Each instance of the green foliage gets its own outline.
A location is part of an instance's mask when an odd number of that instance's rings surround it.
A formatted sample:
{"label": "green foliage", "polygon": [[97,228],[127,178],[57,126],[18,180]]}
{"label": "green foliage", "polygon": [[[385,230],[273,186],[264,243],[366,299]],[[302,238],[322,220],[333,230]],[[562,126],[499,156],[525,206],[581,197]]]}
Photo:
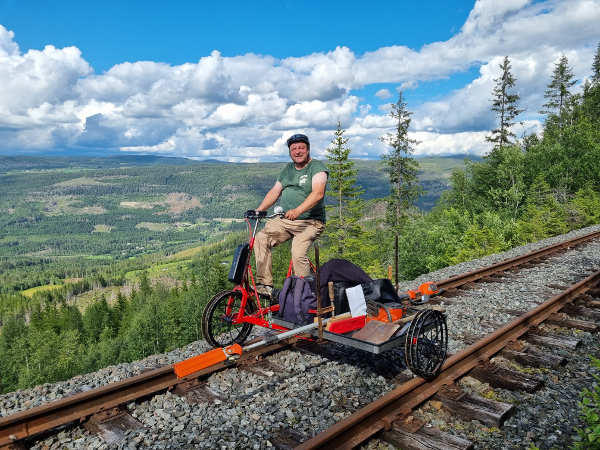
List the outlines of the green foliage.
{"label": "green foliage", "polygon": [[583,227],[600,223],[600,194],[597,190],[593,188],[592,184],[588,183],[581,189],[577,191],[573,199],[571,200],[570,205],[574,214],[574,227]]}
{"label": "green foliage", "polygon": [[538,176],[530,187],[524,211],[518,220],[516,225],[517,229],[518,243],[523,244],[543,239],[547,237],[567,232],[569,228],[568,223],[567,210],[564,204],[559,202],[549,186],[541,176]]}
{"label": "green foliage", "polygon": [[[579,404],[581,410],[580,415],[586,425],[583,429],[577,428],[576,430],[582,441],[575,442],[574,449],[588,449],[586,450],[600,449],[600,377],[596,374],[592,374],[596,381],[592,390],[585,388],[581,394],[581,400]],[[600,360],[592,357],[591,359],[593,368],[600,369]]]}
{"label": "green foliage", "polygon": [[483,171],[487,176],[492,175],[492,178],[480,178],[480,184],[487,187],[486,195],[492,202],[492,206],[497,210],[504,211],[510,218],[514,219],[518,216],[525,197],[526,185],[524,181],[524,154],[518,146],[509,146],[495,149],[487,157],[489,171]]}
{"label": "green foliage", "polygon": [[497,214],[491,211],[487,211],[476,217],[478,219],[465,230],[458,248],[454,256],[450,258],[450,262],[454,264],[479,258],[489,254],[498,253],[511,247],[507,243],[507,235],[511,236],[511,221],[506,222]]}

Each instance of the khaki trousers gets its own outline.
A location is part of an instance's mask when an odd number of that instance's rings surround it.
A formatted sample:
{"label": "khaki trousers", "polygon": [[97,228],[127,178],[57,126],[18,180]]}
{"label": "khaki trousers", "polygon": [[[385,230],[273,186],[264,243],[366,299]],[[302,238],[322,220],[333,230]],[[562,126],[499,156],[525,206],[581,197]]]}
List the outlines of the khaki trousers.
{"label": "khaki trousers", "polygon": [[309,247],[324,229],[324,224],[316,219],[291,220],[280,218],[275,218],[268,221],[263,229],[255,235],[254,252],[256,261],[257,283],[271,286],[273,285],[271,249],[276,246],[293,238],[291,249],[294,273],[298,276],[310,276],[310,266],[307,254]]}

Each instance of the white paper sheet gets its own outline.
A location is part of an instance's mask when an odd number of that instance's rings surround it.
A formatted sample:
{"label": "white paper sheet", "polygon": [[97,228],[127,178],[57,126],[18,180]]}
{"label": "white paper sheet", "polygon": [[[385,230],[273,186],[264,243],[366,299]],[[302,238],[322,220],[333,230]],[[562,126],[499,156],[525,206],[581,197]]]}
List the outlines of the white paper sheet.
{"label": "white paper sheet", "polygon": [[348,300],[350,308],[351,316],[354,317],[366,315],[366,302],[361,284],[351,288],[346,288],[346,293]]}

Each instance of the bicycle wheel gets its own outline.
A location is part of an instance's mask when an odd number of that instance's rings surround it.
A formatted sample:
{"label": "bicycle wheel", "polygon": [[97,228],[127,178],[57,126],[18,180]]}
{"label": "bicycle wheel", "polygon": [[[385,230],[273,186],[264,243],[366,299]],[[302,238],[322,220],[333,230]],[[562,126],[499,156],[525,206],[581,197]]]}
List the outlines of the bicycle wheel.
{"label": "bicycle wheel", "polygon": [[[242,293],[238,291],[228,290],[216,294],[208,303],[203,312],[202,319],[202,327],[203,335],[207,342],[216,347],[223,347],[231,345],[234,343],[242,344],[248,336],[253,326],[252,324],[246,323],[233,324],[233,317],[239,312],[241,305]],[[251,301],[246,304],[245,312],[249,313],[254,310]]]}
{"label": "bicycle wheel", "polygon": [[438,311],[434,310],[421,310],[412,321],[407,334],[405,344],[405,355],[406,363],[412,372],[428,380],[435,378],[440,371],[446,357],[448,340],[446,320],[444,315]]}

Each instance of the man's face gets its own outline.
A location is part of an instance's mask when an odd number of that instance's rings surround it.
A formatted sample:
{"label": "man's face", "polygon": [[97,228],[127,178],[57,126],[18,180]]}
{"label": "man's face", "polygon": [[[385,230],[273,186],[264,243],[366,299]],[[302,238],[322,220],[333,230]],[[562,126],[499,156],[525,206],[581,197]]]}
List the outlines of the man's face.
{"label": "man's face", "polygon": [[296,142],[291,145],[289,149],[290,156],[293,161],[296,165],[303,166],[308,162],[309,158],[309,153],[308,148],[306,144],[302,142]]}

